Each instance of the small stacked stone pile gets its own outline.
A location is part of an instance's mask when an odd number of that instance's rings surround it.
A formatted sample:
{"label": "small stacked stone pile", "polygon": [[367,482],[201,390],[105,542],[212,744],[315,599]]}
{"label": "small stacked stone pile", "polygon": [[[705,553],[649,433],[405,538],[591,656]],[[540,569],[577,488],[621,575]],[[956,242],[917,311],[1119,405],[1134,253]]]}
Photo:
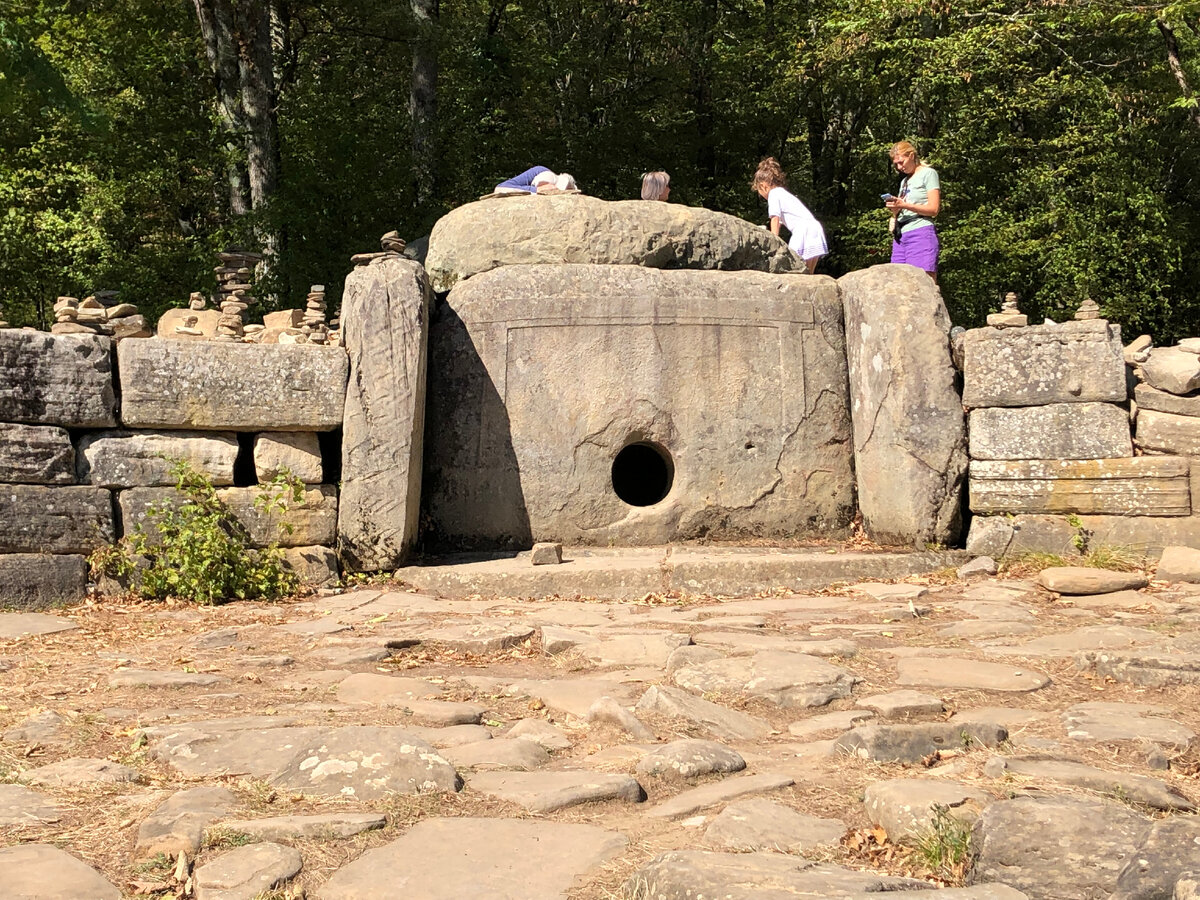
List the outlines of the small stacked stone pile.
{"label": "small stacked stone pile", "polygon": [[353,255],[351,259],[352,264],[356,266],[368,265],[378,259],[391,258],[397,258],[401,256],[406,246],[406,242],[400,238],[398,232],[393,230],[382,236],[380,240],[381,252],[362,253]]}
{"label": "small stacked stone pile", "polygon": [[54,306],[55,321],[50,330],[55,334],[94,334],[110,336],[118,340],[130,337],[149,337],[150,333],[145,320],[134,304],[118,302],[117,291],[99,291],[82,300],[64,295],[57,299]]}
{"label": "small stacked stone pile", "polygon": [[221,264],[214,269],[218,284],[218,298],[221,314],[217,324],[215,340],[229,342],[245,339],[244,314],[253,300],[249,293],[252,287],[250,283],[254,268],[262,259],[262,255],[233,248],[218,254]]}
{"label": "small stacked stone pile", "polygon": [[321,345],[327,344],[329,332],[326,321],[325,285],[317,284],[311,286],[307,298],[301,328],[307,336],[309,343]]}
{"label": "small stacked stone pile", "polygon": [[1141,382],[1135,386],[1136,443],[1144,452],[1156,454],[1174,454],[1189,458],[1192,471],[1200,471],[1200,416],[1200,338],[1185,338],[1173,347],[1152,348],[1149,338],[1144,337],[1130,345],[1135,373]]}
{"label": "small stacked stone pile", "polygon": [[987,315],[987,325],[993,327],[1023,327],[1028,325],[1028,317],[1021,313],[1018,306],[1018,298],[1016,293],[1008,292],[1005,297],[1000,312]]}
{"label": "small stacked stone pile", "polygon": [[4,315],[3,305],[4,304],[0,303],[0,328],[7,328],[11,327],[9,323],[5,320]]}
{"label": "small stacked stone pile", "polygon": [[[196,326],[199,320],[199,315],[186,315],[180,325],[175,326],[174,331],[176,333],[199,337],[203,336],[204,332]],[[198,313],[207,308],[207,300],[201,292],[191,292],[189,299],[189,309]]]}

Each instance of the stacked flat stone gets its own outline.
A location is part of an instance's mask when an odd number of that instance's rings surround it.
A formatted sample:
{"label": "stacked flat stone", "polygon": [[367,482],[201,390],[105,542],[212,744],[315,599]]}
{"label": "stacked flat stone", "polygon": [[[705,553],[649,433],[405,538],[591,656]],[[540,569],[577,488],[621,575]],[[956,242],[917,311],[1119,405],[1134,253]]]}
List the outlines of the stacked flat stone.
{"label": "stacked flat stone", "polygon": [[232,249],[217,254],[221,264],[214,269],[218,284],[218,299],[221,315],[217,323],[215,340],[227,342],[243,340],[245,336],[244,315],[253,299],[250,295],[251,286],[250,282],[254,268],[262,259],[261,254]]}
{"label": "stacked flat stone", "polygon": [[1200,338],[1186,338],[1173,347],[1149,349],[1135,371],[1142,381],[1135,388],[1136,414],[1136,442],[1145,453],[1166,453],[1188,457],[1195,472],[1200,475]]}
{"label": "stacked flat stone", "polygon": [[327,307],[325,301],[325,285],[316,284],[311,286],[306,299],[306,304],[301,327],[308,338],[309,343],[321,345],[328,343],[328,329],[325,315]]}
{"label": "stacked flat stone", "polygon": [[117,291],[99,291],[81,301],[74,297],[62,296],[57,299],[54,306],[55,321],[50,330],[55,334],[94,334],[112,337],[116,340],[131,337],[149,337],[150,333],[144,317],[139,314],[136,305],[129,303],[119,303]]}
{"label": "stacked flat stone", "polygon": [[1001,312],[987,315],[987,325],[993,327],[1023,327],[1028,325],[1028,318],[1019,311],[1017,294],[1013,292],[1008,292],[1002,304]]}
{"label": "stacked flat stone", "polygon": [[[974,329],[965,334],[963,403],[969,409],[970,509],[975,515],[967,548],[977,552],[1009,549],[984,546],[978,536],[995,530],[985,517],[992,515],[1016,516],[1004,528],[1034,532],[1043,516],[1092,515],[1098,528],[1105,523],[1100,517],[1181,517],[1191,515],[1188,461],[1176,445],[1156,444],[1154,450],[1168,455],[1134,455],[1127,401],[1126,365],[1119,327],[1099,317],[1099,306],[1088,300],[1074,321],[1034,326]],[[1200,355],[1190,355],[1195,387],[1200,387]],[[1068,536],[1064,546],[1037,548],[1062,553],[1073,552]],[[1200,456],[1200,427],[1195,451]]]}
{"label": "stacked flat stone", "polygon": [[368,265],[378,259],[397,258],[402,255],[406,247],[406,242],[399,235],[397,231],[393,230],[382,236],[380,242],[382,251],[356,254],[351,257],[352,264],[356,266]]}

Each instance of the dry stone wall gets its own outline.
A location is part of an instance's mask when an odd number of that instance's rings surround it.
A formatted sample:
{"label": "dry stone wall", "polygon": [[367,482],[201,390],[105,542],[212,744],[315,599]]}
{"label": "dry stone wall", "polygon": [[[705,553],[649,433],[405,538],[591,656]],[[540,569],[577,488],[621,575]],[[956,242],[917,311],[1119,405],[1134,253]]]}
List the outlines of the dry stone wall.
{"label": "dry stone wall", "polygon": [[[348,365],[345,351],[338,347],[260,345],[148,339],[113,340],[95,334],[48,334],[31,330],[0,329],[0,604],[33,607],[83,598],[87,582],[86,555],[136,528],[150,502],[176,498],[168,460],[182,459],[210,479],[259,547],[278,541],[305,578],[318,582],[336,575],[337,489],[325,481],[319,434],[341,428]],[[254,505],[255,481],[268,481],[285,465],[307,484],[302,500],[269,517]]]}

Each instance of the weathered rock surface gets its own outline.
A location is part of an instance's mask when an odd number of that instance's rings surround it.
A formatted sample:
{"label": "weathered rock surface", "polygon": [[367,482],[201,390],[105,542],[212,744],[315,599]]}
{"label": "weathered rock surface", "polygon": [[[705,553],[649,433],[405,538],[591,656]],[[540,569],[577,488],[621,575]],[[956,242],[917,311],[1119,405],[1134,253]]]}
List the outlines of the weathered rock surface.
{"label": "weathered rock surface", "polygon": [[673,680],[680,686],[701,693],[716,691],[737,693],[761,698],[783,708],[822,706],[835,699],[848,697],[857,678],[850,673],[815,657],[797,653],[766,651],[747,656],[714,660],[692,667],[680,668],[673,673]]}
{"label": "weathered rock surface", "polygon": [[1175,395],[1187,395],[1200,388],[1200,356],[1175,347],[1150,349],[1149,358],[1140,364],[1141,371],[1146,383],[1152,388]]}
{"label": "weathered rock surface", "polygon": [[444,749],[444,756],[457,767],[465,769],[529,771],[541,768],[550,762],[550,756],[540,744],[523,738],[498,738],[467,744],[458,745]]}
{"label": "weathered rock surface", "polygon": [[282,565],[297,574],[301,584],[316,587],[324,587],[336,582],[339,576],[337,555],[332,548],[318,545],[309,546],[289,547],[283,549]]}
{"label": "weathered rock surface", "polygon": [[848,710],[822,714],[790,723],[788,727],[789,732],[792,736],[802,738],[814,737],[826,733],[846,731],[858,724],[874,718],[874,713],[864,710]]}
{"label": "weathered rock surface", "polygon": [[1156,580],[1172,582],[1200,583],[1200,550],[1191,547],[1171,546],[1165,548],[1159,560],[1155,576]]}
{"label": "weathered rock surface", "polygon": [[338,529],[339,553],[354,570],[392,569],[401,564],[416,538],[421,503],[422,461],[424,438],[427,350],[431,293],[428,279],[421,266],[407,260],[389,260],[356,269],[346,278],[341,315],[343,342],[349,355],[350,382],[347,390],[342,443],[342,490]]}
{"label": "weathered rock surface", "polygon": [[994,777],[1007,773],[1031,777],[1040,786],[1045,780],[1110,795],[1127,802],[1141,803],[1155,809],[1191,811],[1196,808],[1187,798],[1162,780],[1126,772],[1106,770],[1071,760],[1033,757],[1012,756],[995,758],[989,761],[986,772]]}
{"label": "weathered rock surface", "polygon": [[182,671],[164,671],[129,668],[121,668],[108,675],[108,682],[111,687],[132,687],[165,688],[206,687],[223,683],[227,681],[225,677],[213,674]]}
{"label": "weathered rock surface", "polygon": [[[337,489],[333,485],[305,486],[299,501],[295,501],[289,491],[280,491],[279,498],[285,509],[265,510],[254,503],[261,493],[258,487],[230,487],[218,489],[217,495],[247,532],[252,546],[265,547],[273,543],[286,547],[332,544],[335,540],[338,500]],[[140,524],[144,525],[152,539],[155,533],[147,513],[149,505],[179,502],[182,496],[175,488],[151,487],[122,490],[118,496],[124,532],[128,533]],[[290,532],[284,525],[291,525]]]}
{"label": "weathered rock surface", "polygon": [[367,852],[335,873],[316,893],[317,900],[388,900],[395,897],[397,885],[403,885],[405,895],[430,900],[461,900],[466,897],[492,897],[513,900],[564,900],[576,879],[621,852],[628,842],[621,835],[589,825],[515,819],[434,818],[420,821],[398,840]]}
{"label": "weathered rock surface", "polygon": [[1159,688],[1184,684],[1200,684],[1200,653],[1183,653],[1148,649],[1137,651],[1085,651],[1075,655],[1078,669],[1094,672],[1101,677],[1144,687]]}
{"label": "weathered rock surface", "polygon": [[1185,750],[1197,736],[1190,728],[1166,716],[1168,710],[1164,707],[1148,704],[1101,702],[1075,704],[1063,712],[1062,718],[1068,737],[1075,741],[1100,742],[1144,741]]}
{"label": "weathered rock surface", "polygon": [[940,698],[912,690],[901,690],[860,698],[855,705],[861,708],[873,711],[881,717],[889,719],[906,719],[927,716],[939,715],[944,707]]}
{"label": "weathered rock surface", "polygon": [[1119,871],[1132,859],[1148,819],[1119,804],[1055,797],[1000,800],[986,807],[974,828],[972,844],[973,865],[968,879],[973,883],[1001,882],[1025,892],[1033,900],[1090,900],[1108,896],[1116,887]]}
{"label": "weathered rock surface", "polygon": [[[977,460],[971,462],[969,485],[971,511],[984,514],[1007,513],[1115,515],[1119,516],[1187,516],[1191,513],[1188,459],[1172,456],[1144,456],[1128,459],[1094,460],[1033,460],[1015,461]],[[981,552],[979,545],[972,545],[971,552]]]}
{"label": "weathered rock surface", "polygon": [[1195,817],[1174,817],[1154,822],[1145,833],[1135,852],[1118,875],[1116,890],[1110,900],[1154,900],[1173,897],[1177,900],[1187,900],[1188,894],[1182,894],[1177,884],[1188,874],[1200,873],[1200,820]]}
{"label": "weathered rock surface", "polygon": [[949,346],[950,321],[937,286],[915,268],[888,264],[853,272],[838,280],[844,307],[859,507],[868,533],[879,542],[899,544],[954,543],[961,528],[960,499],[967,466],[965,423]]}
{"label": "weathered rock surface", "polygon": [[313,432],[275,432],[255,435],[253,454],[256,473],[259,483],[268,482],[277,476],[286,473],[306,484],[320,484],[323,480],[322,459],[318,436]]}
{"label": "weathered rock surface", "polygon": [[134,854],[134,859],[149,859],[160,853],[173,858],[183,851],[190,858],[194,858],[201,845],[205,827],[225,815],[237,805],[237,798],[227,788],[219,786],[201,786],[177,792],[160,805],[139,825]]}
{"label": "weathered rock surface", "polygon": [[800,854],[819,846],[836,843],[846,830],[846,824],[840,820],[815,817],[803,814],[779,803],[763,798],[753,798],[729,804],[712,822],[705,831],[705,842],[715,849],[739,852],[774,850],[778,852]]}
{"label": "weathered rock surface", "polygon": [[3,328],[0,332],[0,370],[6,374],[0,392],[0,421],[34,424],[56,425],[69,428],[105,428],[117,425],[111,342],[107,337],[86,335],[53,335],[41,332]]}
{"label": "weathered rock surface", "polygon": [[977,820],[980,812],[993,799],[984,792],[955,782],[929,778],[903,778],[874,782],[868,786],[864,795],[864,807],[871,822],[884,828],[890,840],[898,842],[911,841],[932,833],[937,809],[942,809],[947,814],[969,827]]}
{"label": "weathered rock surface", "polygon": [[1184,416],[1200,416],[1200,393],[1187,396],[1180,396],[1155,389],[1147,384],[1142,383],[1135,386],[1134,397],[1138,411],[1150,410]]}
{"label": "weathered rock surface", "polygon": [[21,844],[0,849],[0,872],[4,873],[4,895],[7,900],[105,900],[121,900],[121,891],[92,868],[72,855],[56,847],[43,844]]}
{"label": "weathered rock surface", "polygon": [[923,882],[862,872],[773,853],[725,853],[687,850],[664,853],[652,860],[625,883],[622,896],[628,900],[695,900],[699,898],[718,897],[722,900],[791,900],[795,898],[825,898],[871,896],[877,893],[912,891],[926,886]]}
{"label": "weathered rock surface", "polygon": [[473,775],[470,780],[470,789],[517,804],[535,813],[546,813],[584,803],[617,800],[629,802],[641,802],[645,795],[638,781],[631,776],[622,774],[608,774],[576,770],[530,773],[524,772],[483,772]]}
{"label": "weathered rock surface", "polygon": [[637,703],[636,710],[640,712],[653,712],[668,716],[681,718],[703,727],[713,736],[729,740],[759,740],[770,731],[770,726],[765,720],[716,704],[673,687],[662,685],[649,687]]}
{"label": "weathered rock surface", "polygon": [[1128,413],[1114,403],[1055,403],[1044,406],[1014,408],[996,407],[971,410],[969,417],[969,446],[972,459],[1001,460],[1026,459],[1095,459],[1133,456]]}
{"label": "weathered rock surface", "polygon": [[73,484],[75,480],[75,454],[68,432],[62,427],[0,423],[0,483],[47,484]]}
{"label": "weathered rock surface", "polygon": [[67,737],[69,726],[68,720],[54,710],[47,710],[25,719],[20,725],[5,731],[0,736],[0,740],[10,743],[32,743],[53,744],[63,742]]}
{"label": "weathered rock surface", "polygon": [[923,658],[900,659],[897,664],[898,671],[897,684],[904,685],[963,690],[987,690],[1003,692],[1026,692],[1040,689],[1050,683],[1049,677],[1039,672],[1020,667],[995,663],[983,662],[962,658],[935,657]]}
{"label": "weathered rock surface", "polygon": [[115,540],[112,497],[107,490],[88,486],[49,486],[13,484],[0,486],[0,553],[22,553],[87,554],[101,546]]}
{"label": "weathered rock surface", "polygon": [[125,426],[143,428],[220,429],[238,431],[329,431],[341,425],[348,367],[346,352],[339,347],[144,340],[120,341],[117,351],[121,386],[121,417]]}
{"label": "weathered rock surface", "polygon": [[587,718],[589,722],[610,724],[622,730],[637,740],[646,741],[652,741],[656,738],[654,732],[643,723],[630,711],[610,697],[603,697],[596,701],[588,710]]}
{"label": "weathered rock surface", "polygon": [[298,874],[302,867],[300,852],[291,847],[269,842],[241,846],[225,852],[196,869],[194,876],[196,900],[255,900]]}
{"label": "weathered rock surface", "polygon": [[1124,572],[1087,567],[1051,567],[1043,570],[1038,577],[1038,583],[1049,590],[1064,594],[1092,595],[1108,593],[1124,590],[1135,590],[1145,587],[1149,580],[1139,572]]}
{"label": "weathered rock surface", "polygon": [[506,737],[513,738],[523,738],[535,742],[549,752],[568,749],[571,745],[571,741],[561,729],[542,719],[528,718],[517,722],[506,732]]}
{"label": "weathered rock surface", "polygon": [[1007,738],[1007,730],[1001,726],[989,723],[968,722],[964,723],[928,723],[908,725],[869,725],[857,726],[839,737],[833,745],[835,750],[845,752],[862,758],[880,762],[916,763],[939,751],[964,749],[976,744],[993,748]]}
{"label": "weathered rock surface", "polygon": [[0,826],[5,828],[30,826],[53,823],[60,820],[62,812],[51,799],[22,785],[21,784],[0,784]]}
{"label": "weathered rock surface", "polygon": [[793,779],[785,775],[765,773],[750,775],[741,775],[689,789],[655,806],[648,811],[649,815],[660,818],[680,818],[718,804],[739,798],[781,789],[794,783]]}
{"label": "weathered rock surface", "polygon": [[[193,310],[189,308],[167,310],[158,320],[155,332],[157,337],[169,340],[192,341],[203,341],[211,339],[215,335],[218,320],[221,314],[218,309]],[[176,327],[185,326],[185,320],[194,316],[196,320],[192,327],[201,334],[187,334],[176,331]],[[273,313],[268,313],[264,315],[264,320]]]}
{"label": "weathered rock surface", "polygon": [[964,347],[964,385],[963,402],[968,408],[1041,406],[1063,402],[1123,402],[1127,396],[1126,376],[1119,327],[1101,319],[1009,329],[988,328],[972,329],[966,333]]}
{"label": "weathered rock surface", "polygon": [[552,198],[541,196],[475,202],[458,207],[437,222],[430,236],[426,265],[436,291],[448,291],[463,279],[497,267],[551,263],[612,264],[668,269],[753,270],[784,273],[804,270],[782,240],[744,220],[727,214],[675,204],[649,204],[637,201],[609,201],[578,195]]}
{"label": "weathered rock surface", "polygon": [[139,781],[141,776],[136,770],[110,760],[94,758],[68,758],[26,771],[20,778],[30,784],[54,787],[89,787]]}
{"label": "weathered rock surface", "polygon": [[80,439],[78,461],[78,478],[80,483],[110,488],[122,488],[140,486],[173,485],[177,480],[172,471],[175,460],[181,460],[219,487],[234,484],[234,465],[238,451],[237,439],[233,433],[184,431],[171,432],[151,431],[104,431],[85,435]]}
{"label": "weathered rock surface", "polygon": [[78,630],[79,626],[76,622],[57,616],[38,613],[0,613],[0,639],[11,640],[18,640],[26,637],[51,634],[66,631]]}
{"label": "weathered rock surface", "polygon": [[740,771],[746,767],[745,761],[739,753],[715,742],[693,739],[681,739],[653,749],[643,757],[636,767],[637,774],[650,777],[693,778],[715,773],[724,774]]}
{"label": "weathered rock surface", "polygon": [[262,819],[236,820],[227,820],[221,823],[221,829],[236,834],[244,834],[262,841],[274,841],[294,839],[305,839],[322,840],[348,838],[365,831],[383,828],[387,818],[381,814],[369,813],[335,812],[321,814],[281,816]]}
{"label": "weathered rock surface", "polygon": [[[840,298],[830,279],[648,269],[638,266],[510,266],[472,278],[454,290],[431,326],[425,489],[430,539],[440,545],[529,547],[534,541],[649,544],[702,535],[822,533],[847,527],[852,511],[851,433]],[[549,414],[544,401],[548,387],[556,393],[555,407],[572,415]]]}
{"label": "weathered rock surface", "polygon": [[60,604],[70,604],[82,600],[86,593],[87,577],[87,563],[82,555],[56,555],[35,553],[0,554],[0,606],[28,609],[40,609]]}
{"label": "weathered rock surface", "polygon": [[664,667],[670,654],[679,647],[688,645],[692,639],[686,634],[664,634],[622,635],[586,644],[580,648],[581,655],[603,666],[616,666],[641,665]]}

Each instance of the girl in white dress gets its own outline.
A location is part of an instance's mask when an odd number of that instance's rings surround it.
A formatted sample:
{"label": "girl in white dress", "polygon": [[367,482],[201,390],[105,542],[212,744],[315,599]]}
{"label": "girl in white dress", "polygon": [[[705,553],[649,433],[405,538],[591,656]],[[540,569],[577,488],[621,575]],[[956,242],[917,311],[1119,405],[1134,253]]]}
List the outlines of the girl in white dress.
{"label": "girl in white dress", "polygon": [[797,197],[786,189],[787,177],[775,157],[769,157],[761,161],[755,173],[751,186],[761,197],[767,200],[771,231],[778,236],[781,225],[787,229],[790,235],[788,247],[804,261],[809,275],[814,272],[820,258],[828,254],[828,246],[823,228],[810,211]]}

